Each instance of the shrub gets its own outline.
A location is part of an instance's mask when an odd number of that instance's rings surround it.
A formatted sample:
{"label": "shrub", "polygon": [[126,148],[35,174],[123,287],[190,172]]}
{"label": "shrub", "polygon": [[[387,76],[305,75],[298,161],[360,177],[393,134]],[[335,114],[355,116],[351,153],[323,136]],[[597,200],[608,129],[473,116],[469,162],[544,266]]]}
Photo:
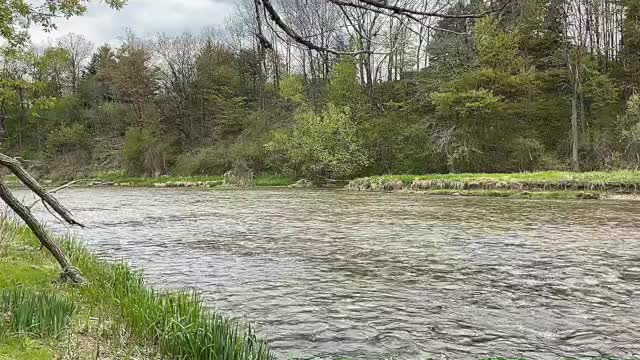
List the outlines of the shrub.
{"label": "shrub", "polygon": [[84,125],[77,123],[69,125],[65,125],[53,131],[49,136],[47,142],[47,149],[50,154],[57,155],[67,153],[74,151],[85,150],[89,147],[90,140],[90,136]]}
{"label": "shrub", "polygon": [[169,144],[159,141],[149,130],[138,128],[131,128],[125,133],[124,156],[125,165],[128,173],[132,176],[148,175],[158,176],[167,170],[167,159],[170,152],[170,148]]}
{"label": "shrub", "polygon": [[178,157],[176,161],[175,171],[177,175],[186,176],[211,175],[222,175],[233,166],[229,148],[226,144],[206,147],[193,152],[183,154]]}
{"label": "shrub", "polygon": [[537,139],[520,137],[513,140],[511,144],[511,157],[516,169],[514,170],[523,171],[539,170],[545,151],[544,147]]}
{"label": "shrub", "polygon": [[287,172],[313,179],[328,178],[346,178],[354,175],[368,164],[369,158],[367,151],[365,150],[363,137],[351,115],[349,107],[338,107],[330,103],[321,113],[317,114],[310,110],[306,110],[297,114],[293,128],[275,132],[272,141],[267,144],[267,149],[273,154],[273,159],[283,172]]}

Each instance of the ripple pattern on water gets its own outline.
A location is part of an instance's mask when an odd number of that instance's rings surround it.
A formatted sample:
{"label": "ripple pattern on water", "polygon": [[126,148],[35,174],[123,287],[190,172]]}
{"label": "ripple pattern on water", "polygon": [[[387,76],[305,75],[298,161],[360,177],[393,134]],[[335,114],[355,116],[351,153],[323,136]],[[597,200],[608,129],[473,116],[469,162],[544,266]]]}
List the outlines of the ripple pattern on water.
{"label": "ripple pattern on water", "polygon": [[58,195],[88,228],[78,233],[101,256],[126,259],[144,272],[152,285],[174,289],[198,288],[212,307],[254,322],[276,351],[286,356],[382,359],[392,357],[415,359],[446,354],[449,359],[498,355],[547,359],[567,357],[640,356],[640,207],[637,202],[577,201],[533,201],[504,199],[436,197],[411,194],[355,193],[340,191],[298,190],[249,190],[205,191],[190,189],[73,189]]}

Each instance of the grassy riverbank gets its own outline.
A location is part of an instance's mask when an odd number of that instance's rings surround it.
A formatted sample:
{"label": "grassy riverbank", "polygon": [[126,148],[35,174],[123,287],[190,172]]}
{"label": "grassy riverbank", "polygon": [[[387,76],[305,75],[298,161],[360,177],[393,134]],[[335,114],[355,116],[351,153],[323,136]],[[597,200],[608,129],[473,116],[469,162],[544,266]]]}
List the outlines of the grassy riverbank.
{"label": "grassy riverbank", "polygon": [[[132,187],[194,187],[211,188],[229,186],[235,185],[226,183],[224,177],[220,176],[194,176],[190,177],[178,176],[140,177],[131,177],[119,172],[92,174],[81,178],[58,178],[50,179],[45,177],[42,183],[52,186],[62,185],[77,180],[89,180],[82,184],[78,185],[94,185]],[[280,187],[289,186],[295,184],[296,179],[281,175],[258,175],[255,179],[253,186],[262,187]],[[22,186],[20,182],[14,175],[4,176],[3,181],[11,186]]]}
{"label": "grassy riverbank", "polygon": [[[524,173],[484,174],[479,173],[414,175],[391,175],[366,177],[350,180],[346,186],[346,190],[367,191],[409,191],[426,193],[436,195],[505,197],[533,199],[584,199],[625,198],[640,199],[640,171],[630,171],[625,170],[608,172],[586,172],[582,173],[554,171]],[[229,183],[222,176],[207,176],[189,177],[163,176],[155,178],[143,177],[130,177],[121,172],[109,172],[86,177],[87,181],[77,185],[88,185],[134,187],[174,187],[221,188],[237,186]],[[260,175],[249,185],[259,187],[280,187],[295,186],[298,179],[281,175]],[[58,186],[77,179],[47,179],[42,182],[51,186]],[[7,176],[2,180],[10,185],[19,186],[20,182],[14,176]],[[310,182],[302,181],[300,186],[309,186]]]}
{"label": "grassy riverbank", "polygon": [[[221,176],[196,176],[192,177],[170,176],[163,176],[155,178],[143,177],[129,177],[122,173],[110,173],[99,174],[90,178],[109,184],[117,186],[146,187],[215,187],[234,184],[225,184],[225,178]],[[255,177],[255,181],[253,185],[260,187],[268,187],[287,186],[292,184],[296,181],[288,177],[280,175],[260,175]],[[72,180],[74,179],[64,179],[66,180],[56,179],[58,183]]]}
{"label": "grassy riverbank", "polygon": [[437,174],[416,176],[412,175],[396,175],[368,177],[351,180],[347,186],[348,190],[379,191],[409,191],[424,192],[433,194],[481,196],[516,197],[533,198],[585,198],[589,199],[606,197],[612,194],[622,194],[633,195],[640,194],[640,172],[632,171],[594,172],[577,173],[573,172],[547,171],[543,172],[503,174]]}
{"label": "grassy riverbank", "polygon": [[0,360],[91,359],[153,359],[168,358],[201,359],[271,359],[272,355],[265,344],[257,338],[251,330],[238,323],[206,310],[198,298],[191,294],[168,294],[146,288],[141,276],[122,263],[116,264],[97,259],[83,247],[68,238],[63,240],[64,247],[74,263],[90,282],[88,286],[74,287],[58,282],[59,267],[44,250],[39,250],[38,243],[28,230],[9,222],[2,222],[0,230]]}

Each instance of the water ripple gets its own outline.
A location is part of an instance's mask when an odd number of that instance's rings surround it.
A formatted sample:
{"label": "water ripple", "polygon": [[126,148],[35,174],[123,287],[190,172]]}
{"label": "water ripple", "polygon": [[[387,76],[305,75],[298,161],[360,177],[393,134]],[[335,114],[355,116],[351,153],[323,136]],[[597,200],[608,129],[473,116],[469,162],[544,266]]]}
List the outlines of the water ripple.
{"label": "water ripple", "polygon": [[60,194],[61,199],[89,227],[78,234],[101,256],[127,260],[144,272],[152,285],[174,289],[195,288],[202,292],[210,306],[256,323],[259,331],[282,356],[330,358],[340,356],[367,359],[459,358],[501,356],[553,359],[560,357],[629,357],[640,354],[640,220],[640,209],[635,202],[579,201],[530,201],[503,199],[434,197],[411,194],[382,194],[329,191],[266,190],[218,191],[116,188],[112,189],[75,189]]}

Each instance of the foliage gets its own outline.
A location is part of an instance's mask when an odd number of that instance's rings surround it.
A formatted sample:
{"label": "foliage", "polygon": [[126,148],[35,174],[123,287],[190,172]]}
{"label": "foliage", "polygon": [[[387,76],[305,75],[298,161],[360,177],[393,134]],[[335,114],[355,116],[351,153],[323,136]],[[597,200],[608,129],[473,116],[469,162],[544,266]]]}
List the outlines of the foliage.
{"label": "foliage", "polygon": [[54,155],[80,150],[86,150],[89,146],[90,136],[86,128],[81,124],[76,123],[69,125],[63,125],[62,127],[55,130],[48,136],[47,143],[47,150]]}
{"label": "foliage", "polygon": [[508,31],[505,29],[500,29],[498,25],[491,18],[487,17],[479,21],[475,28],[475,43],[477,48],[479,60],[481,65],[489,68],[497,69],[501,71],[510,72],[518,71],[524,65],[520,53],[519,45],[520,40],[518,31]]}
{"label": "foliage", "polygon": [[304,80],[302,77],[295,75],[288,75],[283,78],[280,82],[280,94],[282,97],[291,101],[296,105],[303,104],[306,100],[304,94]]}
{"label": "foliage", "polygon": [[230,154],[230,148],[225,144],[198,149],[196,152],[182,154],[177,158],[175,170],[177,175],[186,176],[209,175],[222,175],[231,168],[233,160]]}
{"label": "foliage", "polygon": [[163,166],[162,162],[164,155],[162,145],[154,135],[149,130],[138,128],[132,128],[126,131],[124,149],[124,158],[127,169],[130,175],[158,175],[158,170]]}
{"label": "foliage", "polygon": [[362,104],[364,100],[358,80],[357,69],[355,61],[352,57],[343,57],[337,65],[334,70],[328,87],[327,100],[337,106],[349,106],[354,107]]}
{"label": "foliage", "polygon": [[284,159],[279,159],[284,167],[294,174],[314,179],[323,178],[345,178],[355,175],[368,163],[369,159],[359,129],[353,121],[349,107],[339,107],[330,103],[319,115],[309,111],[302,112],[297,115],[292,129],[276,132],[271,142],[267,144],[267,149],[276,154],[285,154]]}
{"label": "foliage", "polygon": [[[28,37],[26,32],[29,26],[33,24],[42,26],[45,30],[55,28],[55,25],[52,19],[58,16],[70,17],[71,16],[80,15],[86,11],[86,1],[70,0],[46,1],[11,0],[0,3],[0,37],[4,38],[12,45],[19,44],[25,41]],[[115,8],[121,8],[124,4],[126,0],[105,0],[109,5]]]}

